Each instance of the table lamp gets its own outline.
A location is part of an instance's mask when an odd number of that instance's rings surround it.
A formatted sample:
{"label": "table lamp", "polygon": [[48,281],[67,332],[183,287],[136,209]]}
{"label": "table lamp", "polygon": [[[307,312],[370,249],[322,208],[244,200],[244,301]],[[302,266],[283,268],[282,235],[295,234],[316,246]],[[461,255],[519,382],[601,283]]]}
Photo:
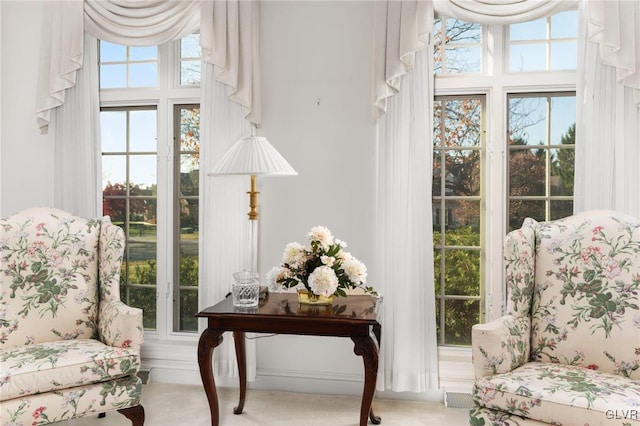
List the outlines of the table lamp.
{"label": "table lamp", "polygon": [[216,164],[212,171],[207,174],[211,176],[232,175],[250,175],[249,205],[248,218],[251,224],[252,244],[252,256],[251,263],[253,270],[257,272],[257,233],[255,228],[258,220],[258,205],[257,176],[288,176],[297,175],[297,173],[278,151],[263,137],[253,135],[239,139]]}

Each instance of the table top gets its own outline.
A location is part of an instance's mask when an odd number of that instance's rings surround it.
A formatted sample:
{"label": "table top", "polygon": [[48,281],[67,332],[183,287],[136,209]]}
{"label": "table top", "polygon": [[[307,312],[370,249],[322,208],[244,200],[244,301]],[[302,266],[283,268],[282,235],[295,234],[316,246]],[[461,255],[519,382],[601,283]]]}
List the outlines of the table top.
{"label": "table top", "polygon": [[260,332],[274,332],[296,334],[318,334],[340,336],[346,336],[353,335],[354,329],[361,328],[363,333],[371,326],[380,326],[377,320],[379,308],[383,299],[368,295],[349,295],[345,297],[334,297],[332,305],[317,306],[298,304],[297,293],[270,293],[265,300],[261,300],[258,306],[253,308],[234,307],[231,295],[218,303],[199,312],[196,317],[208,318],[210,328],[215,328],[232,331],[237,330]]}

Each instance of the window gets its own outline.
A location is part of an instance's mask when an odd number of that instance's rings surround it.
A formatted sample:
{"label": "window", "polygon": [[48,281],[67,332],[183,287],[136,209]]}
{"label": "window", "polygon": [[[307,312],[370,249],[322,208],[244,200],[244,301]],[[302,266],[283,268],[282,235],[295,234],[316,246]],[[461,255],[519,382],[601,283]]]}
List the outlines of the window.
{"label": "window", "polygon": [[482,203],[483,142],[482,119],[484,97],[471,97],[451,96],[436,98],[434,105],[434,158],[433,162],[434,254],[436,305],[438,340],[441,344],[467,344],[470,340],[471,326],[480,321],[480,316],[482,253],[481,240],[483,217]]}
{"label": "window", "polygon": [[508,41],[509,71],[564,70],[576,69],[577,60],[577,11],[568,11],[559,13],[550,17],[522,23],[509,25],[508,30]]}
{"label": "window", "polygon": [[560,218],[572,214],[575,135],[575,74],[577,43],[577,11],[568,11],[544,19],[512,25],[480,25],[444,17],[437,20],[434,29],[435,50],[434,152],[433,171],[433,213],[436,314],[439,345],[471,345],[471,325],[502,315],[503,299],[502,242],[507,231],[520,227],[526,216],[542,221]]}
{"label": "window", "polygon": [[440,75],[464,73],[479,73],[482,69],[482,26],[449,18],[444,18],[437,20],[434,24],[434,52],[435,56],[434,65],[435,73]]}
{"label": "window", "polygon": [[99,64],[100,72],[100,89],[116,88],[139,87],[157,87],[158,83],[158,52],[156,46],[144,47],[130,47],[117,45],[103,41],[100,41],[100,60]]}
{"label": "window", "polygon": [[130,305],[143,308],[143,320],[145,328],[156,329],[156,315],[157,223],[157,172],[156,168],[157,148],[157,110],[151,107],[126,108],[106,108],[101,111],[103,194],[103,214],[109,215],[113,223],[122,227],[126,236],[126,246],[120,280],[121,299]]}
{"label": "window", "polygon": [[557,219],[571,215],[573,210],[574,147],[575,141],[575,95],[571,93],[553,93],[549,94],[508,95],[508,132],[509,137],[508,168],[508,204],[509,230],[519,228],[525,218],[530,217],[540,221]]}
{"label": "window", "polygon": [[200,60],[199,37],[195,34],[174,42],[159,46],[141,47],[120,46],[103,41],[99,43],[101,114],[103,211],[126,232],[126,245],[120,280],[121,298],[126,303],[143,309],[144,326],[148,336],[164,338],[198,330],[194,316],[198,309],[199,221],[199,192]]}
{"label": "window", "polygon": [[199,144],[200,108],[198,104],[174,106],[174,131],[178,133],[174,139],[176,140],[174,165],[175,169],[174,192],[176,199],[174,206],[174,220],[178,223],[174,227],[174,243],[173,258],[175,267],[173,281],[175,283],[173,299],[180,302],[174,307],[174,324],[178,325],[177,330],[197,330],[197,320],[194,315],[198,312],[198,271],[199,213]]}

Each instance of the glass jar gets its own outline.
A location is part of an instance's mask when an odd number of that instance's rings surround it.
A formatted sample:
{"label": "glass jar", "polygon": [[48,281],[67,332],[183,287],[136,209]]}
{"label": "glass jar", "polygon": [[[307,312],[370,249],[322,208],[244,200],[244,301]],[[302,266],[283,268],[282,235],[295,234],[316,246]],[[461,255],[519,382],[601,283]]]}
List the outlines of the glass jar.
{"label": "glass jar", "polygon": [[253,307],[258,305],[259,299],[259,288],[258,273],[246,271],[233,273],[234,281],[232,288],[233,305],[240,307]]}

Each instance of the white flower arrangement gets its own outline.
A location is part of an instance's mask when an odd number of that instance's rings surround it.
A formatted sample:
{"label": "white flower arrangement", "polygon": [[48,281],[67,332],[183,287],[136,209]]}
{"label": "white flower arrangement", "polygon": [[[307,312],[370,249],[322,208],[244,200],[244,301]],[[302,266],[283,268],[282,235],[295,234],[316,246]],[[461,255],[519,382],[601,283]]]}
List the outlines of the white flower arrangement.
{"label": "white flower arrangement", "polygon": [[304,286],[310,294],[328,296],[346,296],[346,289],[362,288],[366,293],[378,294],[372,287],[366,287],[367,270],[364,264],[345,250],[347,244],[333,236],[330,230],[323,226],[317,226],[312,228],[308,234],[310,241],[310,248],[295,242],[287,244],[284,251],[281,265],[273,268],[267,273],[267,278],[270,288],[274,289],[280,286],[287,288]]}

